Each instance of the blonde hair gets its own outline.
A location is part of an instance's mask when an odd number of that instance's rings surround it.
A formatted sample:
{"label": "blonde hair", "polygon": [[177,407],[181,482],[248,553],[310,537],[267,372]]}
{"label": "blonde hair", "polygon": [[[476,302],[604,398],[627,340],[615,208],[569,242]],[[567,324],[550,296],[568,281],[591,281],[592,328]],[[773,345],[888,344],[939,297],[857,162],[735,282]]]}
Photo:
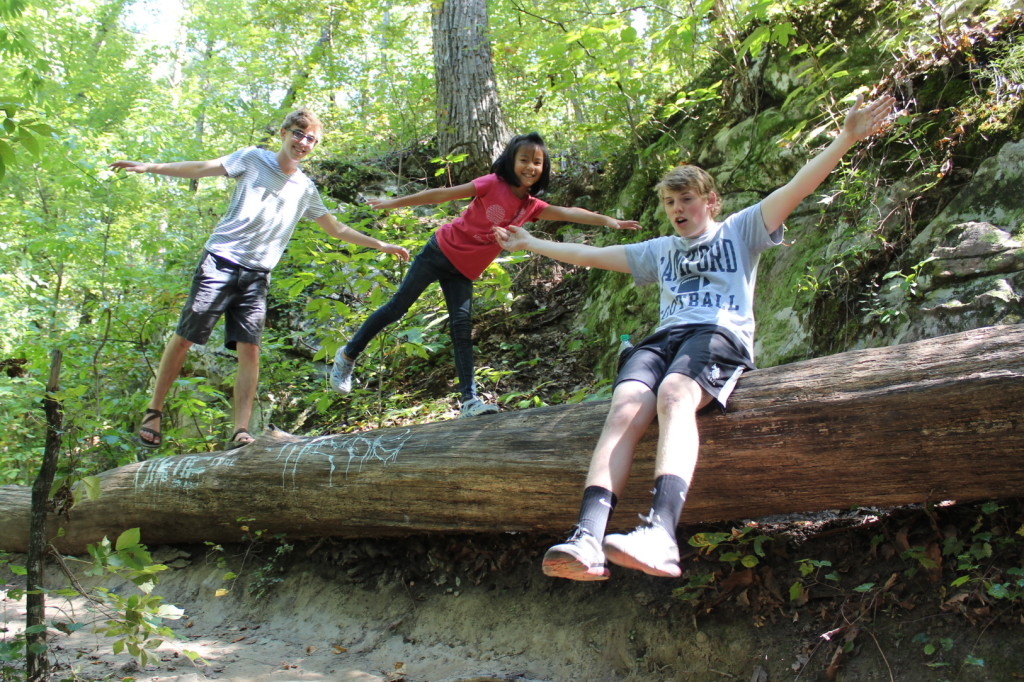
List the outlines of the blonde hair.
{"label": "blonde hair", "polygon": [[683,164],[672,169],[665,174],[655,187],[660,198],[664,197],[664,192],[685,192],[690,191],[706,199],[710,199],[714,194],[714,200],[710,208],[712,217],[716,217],[722,207],[718,196],[713,178],[703,169],[691,164]]}
{"label": "blonde hair", "polygon": [[318,117],[312,112],[305,108],[299,108],[289,113],[286,117],[281,125],[282,129],[298,128],[299,130],[306,131],[313,129],[322,131],[323,127],[322,123]]}

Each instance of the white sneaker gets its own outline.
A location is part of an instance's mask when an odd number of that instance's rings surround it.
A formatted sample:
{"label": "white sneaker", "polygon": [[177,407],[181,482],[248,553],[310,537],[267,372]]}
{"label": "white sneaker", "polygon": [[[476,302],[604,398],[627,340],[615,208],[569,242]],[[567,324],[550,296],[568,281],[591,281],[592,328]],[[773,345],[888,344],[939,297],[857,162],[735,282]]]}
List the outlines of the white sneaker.
{"label": "white sneaker", "polygon": [[638,570],[650,575],[662,577],[679,577],[681,573],[677,543],[663,527],[647,523],[638,527],[628,534],[614,534],[606,536],[603,543],[603,550],[609,561],[623,567]]}
{"label": "white sneaker", "polygon": [[547,576],[579,581],[596,581],[607,580],[610,574],[605,562],[605,556],[598,541],[592,534],[578,526],[567,541],[549,548],[543,557],[542,570]]}
{"label": "white sneaker", "polygon": [[343,346],[336,351],[329,379],[331,387],[336,391],[345,394],[350,393],[352,388],[352,376],[354,368],[354,361],[345,357],[343,351]]}
{"label": "white sneaker", "polygon": [[460,418],[465,417],[471,417],[488,414],[494,414],[499,412],[499,407],[493,404],[485,403],[478,398],[473,398],[461,405]]}

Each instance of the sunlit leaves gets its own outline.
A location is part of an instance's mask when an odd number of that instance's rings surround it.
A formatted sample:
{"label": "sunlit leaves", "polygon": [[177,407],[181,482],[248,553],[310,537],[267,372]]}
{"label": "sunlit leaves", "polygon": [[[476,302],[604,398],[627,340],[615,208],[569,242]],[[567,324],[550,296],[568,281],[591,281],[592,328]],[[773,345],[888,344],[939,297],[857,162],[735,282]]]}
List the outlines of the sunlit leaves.
{"label": "sunlit leaves", "polygon": [[53,129],[48,125],[41,122],[21,105],[15,102],[0,102],[0,108],[3,112],[2,129],[0,133],[0,181],[3,180],[6,170],[14,167],[16,160],[16,149],[20,149],[31,159],[39,159],[43,144],[41,140],[52,135]]}

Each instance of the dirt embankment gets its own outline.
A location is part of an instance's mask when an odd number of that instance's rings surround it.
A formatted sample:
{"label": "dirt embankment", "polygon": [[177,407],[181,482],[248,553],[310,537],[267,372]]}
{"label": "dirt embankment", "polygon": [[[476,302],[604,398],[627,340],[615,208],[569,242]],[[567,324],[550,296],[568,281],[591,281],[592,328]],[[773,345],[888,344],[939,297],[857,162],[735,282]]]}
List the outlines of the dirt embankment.
{"label": "dirt embankment", "polygon": [[[185,610],[185,619],[167,622],[182,638],[159,647],[161,665],[140,669],[125,656],[112,656],[109,642],[85,628],[70,636],[51,628],[57,679],[129,679],[138,681],[259,680],[374,680],[420,682],[508,680],[560,681],[721,680],[776,682],[783,680],[899,680],[903,682],[1022,679],[1021,610],[1012,600],[991,598],[981,583],[949,587],[958,570],[951,559],[932,569],[900,546],[928,548],[937,537],[966,539],[984,515],[975,506],[932,511],[905,509],[885,514],[864,512],[774,522],[763,520],[744,538],[765,537],[760,554],[743,538],[731,548],[760,558],[752,569],[720,550],[709,555],[691,552],[681,580],[656,579],[619,569],[608,582],[582,584],[546,578],[539,572],[539,558],[552,539],[517,535],[424,537],[370,541],[329,541],[297,547],[266,539],[261,546],[160,548],[154,557],[172,567],[162,574],[156,592]],[[49,621],[88,620],[84,599],[50,600]],[[4,625],[8,638],[23,625],[24,605],[4,595]],[[206,665],[193,666],[180,650],[198,651]],[[730,526],[682,531],[726,532]],[[7,589],[21,580],[7,573]],[[225,581],[228,570],[240,577]]]}

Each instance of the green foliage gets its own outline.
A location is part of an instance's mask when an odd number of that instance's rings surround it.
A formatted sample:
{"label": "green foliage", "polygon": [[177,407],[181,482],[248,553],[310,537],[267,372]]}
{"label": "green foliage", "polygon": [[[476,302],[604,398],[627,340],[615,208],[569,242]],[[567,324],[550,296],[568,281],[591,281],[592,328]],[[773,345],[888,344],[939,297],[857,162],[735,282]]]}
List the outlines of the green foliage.
{"label": "green foliage", "polygon": [[[17,160],[16,149],[20,148],[32,159],[39,160],[44,147],[41,141],[53,134],[53,129],[36,118],[19,103],[0,101],[0,109],[4,114],[0,130],[0,181],[3,181],[8,168],[13,168]],[[23,115],[19,117],[19,109]],[[0,46],[0,53],[4,52]]]}
{"label": "green foliage", "polygon": [[994,502],[983,504],[972,528],[970,538],[946,537],[942,545],[942,556],[955,560],[956,576],[950,583],[950,588],[957,591],[951,602],[974,595],[1011,603],[1024,604],[1024,570],[1019,566],[1009,566],[999,559],[1003,556],[1021,552],[1024,548],[1024,526],[1006,514],[1006,508]]}
{"label": "green foliage", "polygon": [[[252,529],[249,524],[255,519],[241,517],[236,520],[242,533],[241,540],[244,551],[241,557],[237,571],[226,571],[221,578],[228,586],[215,591],[218,598],[228,595],[237,581],[244,579],[248,595],[257,600],[263,599],[277,585],[282,581],[287,559],[294,548],[293,544],[287,542],[285,534],[271,534],[261,529]],[[224,546],[207,542],[211,555],[219,568],[226,568],[229,562]],[[246,568],[250,560],[257,562],[254,568]]]}
{"label": "green foliage", "polygon": [[163,603],[162,598],[152,593],[157,581],[156,575],[168,567],[153,563],[148,551],[140,542],[139,529],[128,530],[121,534],[113,546],[106,537],[97,545],[89,545],[87,549],[94,565],[86,574],[97,576],[116,576],[136,585],[141,593],[123,596],[116,591],[101,587],[97,589],[105,607],[109,610],[103,623],[97,627],[97,631],[114,639],[112,649],[115,654],[126,652],[142,666],[159,663],[159,657],[153,652],[167,639],[176,639],[175,633],[161,622],[182,618],[182,609]]}
{"label": "green foliage", "polygon": [[[26,635],[41,631],[37,626],[32,633],[28,629],[11,635],[6,623],[0,623],[0,681],[17,680],[22,671],[26,654]],[[0,568],[9,570],[16,575],[23,576],[27,574],[26,568],[18,564],[12,564],[10,556],[4,552],[0,552]],[[22,598],[26,592],[19,589],[7,590],[7,598],[17,600]]]}
{"label": "green foliage", "polygon": [[[98,578],[119,580],[136,586],[139,592],[124,596],[123,590],[98,587],[87,595],[85,617],[64,613],[48,625],[33,626],[11,637],[4,635],[0,640],[0,680],[14,680],[21,671],[19,667],[25,656],[25,635],[44,631],[49,627],[70,634],[92,624],[96,632],[114,638],[111,647],[114,654],[128,653],[140,666],[159,665],[160,659],[155,650],[167,640],[176,641],[179,637],[162,621],[179,619],[184,614],[180,608],[164,603],[161,597],[153,593],[158,574],[168,568],[154,562],[146,547],[140,543],[140,529],[134,528],[123,532],[112,545],[106,537],[99,544],[86,546],[92,563],[85,573]],[[7,555],[0,553],[0,568],[7,568],[17,575],[26,575],[24,567],[12,564]],[[77,596],[81,593],[69,588],[46,591],[53,596]],[[203,662],[195,652],[183,649],[181,653],[194,662]],[[7,596],[19,600],[25,593],[20,590],[10,590]],[[45,644],[42,649],[36,653],[45,653]]]}
{"label": "green foliage", "polygon": [[750,525],[739,528],[734,528],[729,532],[701,532],[689,537],[688,544],[697,549],[698,555],[710,561],[716,561],[723,565],[707,571],[697,571],[689,575],[685,585],[676,589],[672,592],[677,598],[690,601],[698,600],[707,592],[713,589],[723,579],[723,569],[729,569],[729,575],[757,567],[766,556],[766,544],[772,541],[771,537],[758,533],[755,526]]}

